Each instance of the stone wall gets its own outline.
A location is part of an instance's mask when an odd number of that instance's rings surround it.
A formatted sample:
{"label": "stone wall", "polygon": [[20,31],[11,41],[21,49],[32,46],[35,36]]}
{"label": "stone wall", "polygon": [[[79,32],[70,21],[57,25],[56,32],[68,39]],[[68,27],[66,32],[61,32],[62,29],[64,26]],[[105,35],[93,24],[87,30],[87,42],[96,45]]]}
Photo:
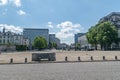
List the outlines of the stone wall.
{"label": "stone wall", "polygon": [[94,58],[92,59],[97,61],[98,60],[102,61],[103,60],[103,56],[107,57],[106,58],[106,60],[115,60],[115,56],[119,57],[118,58],[119,61],[120,59],[120,51],[63,51],[59,52],[56,52],[56,60],[57,62],[61,61],[65,61],[65,57],[67,57],[67,60],[70,61],[78,61],[78,57],[80,57],[81,61],[91,61],[91,56]]}
{"label": "stone wall", "polygon": [[11,59],[13,60],[13,63],[25,63],[25,59],[27,59],[26,63],[27,62],[28,63],[32,62],[32,57],[31,53],[27,52],[16,52],[12,53],[4,53],[0,54],[0,63],[10,63]]}

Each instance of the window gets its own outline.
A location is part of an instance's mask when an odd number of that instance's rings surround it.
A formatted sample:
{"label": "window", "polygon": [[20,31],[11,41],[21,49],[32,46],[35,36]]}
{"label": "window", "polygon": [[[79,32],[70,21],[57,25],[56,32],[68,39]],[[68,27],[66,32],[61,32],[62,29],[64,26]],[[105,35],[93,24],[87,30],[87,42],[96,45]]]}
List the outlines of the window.
{"label": "window", "polygon": [[2,41],[0,39],[0,45]]}
{"label": "window", "polygon": [[9,43],[9,40],[7,40],[7,43]]}
{"label": "window", "polygon": [[5,38],[3,41],[3,44],[5,44]]}

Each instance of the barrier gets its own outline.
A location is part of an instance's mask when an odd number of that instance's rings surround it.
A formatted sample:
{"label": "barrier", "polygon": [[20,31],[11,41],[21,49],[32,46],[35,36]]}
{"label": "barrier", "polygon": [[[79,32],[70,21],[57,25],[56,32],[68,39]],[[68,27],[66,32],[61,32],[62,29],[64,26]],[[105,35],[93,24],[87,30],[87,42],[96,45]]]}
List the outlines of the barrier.
{"label": "barrier", "polygon": [[11,58],[10,61],[10,63],[13,63],[13,58]]}
{"label": "barrier", "polygon": [[68,61],[67,55],[65,58],[65,61]]}
{"label": "barrier", "polygon": [[78,61],[81,61],[80,57],[78,57]]}
{"label": "barrier", "polygon": [[27,58],[25,58],[25,63],[27,63]]}
{"label": "barrier", "polygon": [[118,60],[117,56],[115,56],[115,60]]}
{"label": "barrier", "polygon": [[106,56],[103,56],[103,60],[106,60],[105,57]]}
{"label": "barrier", "polygon": [[91,56],[91,61],[93,61],[93,56]]}

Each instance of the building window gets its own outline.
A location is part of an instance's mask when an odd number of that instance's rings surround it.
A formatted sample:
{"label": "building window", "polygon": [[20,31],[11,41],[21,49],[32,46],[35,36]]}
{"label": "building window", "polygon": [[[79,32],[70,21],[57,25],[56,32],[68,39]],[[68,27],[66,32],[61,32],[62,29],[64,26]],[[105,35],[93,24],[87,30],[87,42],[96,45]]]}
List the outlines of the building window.
{"label": "building window", "polygon": [[0,41],[0,45],[2,43],[1,39]]}
{"label": "building window", "polygon": [[7,40],[7,43],[9,43],[9,40]]}
{"label": "building window", "polygon": [[5,38],[3,41],[3,44],[5,44]]}

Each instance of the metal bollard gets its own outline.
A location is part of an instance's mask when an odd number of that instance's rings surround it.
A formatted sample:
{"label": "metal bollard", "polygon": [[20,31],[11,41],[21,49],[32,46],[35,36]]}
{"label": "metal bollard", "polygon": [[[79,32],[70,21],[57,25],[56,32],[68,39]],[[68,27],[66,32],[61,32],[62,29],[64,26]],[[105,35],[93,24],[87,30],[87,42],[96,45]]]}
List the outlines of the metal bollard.
{"label": "metal bollard", "polygon": [[116,61],[118,59],[116,55],[115,58]]}
{"label": "metal bollard", "polygon": [[81,61],[80,58],[81,57],[78,57],[78,61]]}
{"label": "metal bollard", "polygon": [[65,57],[65,61],[68,61],[67,56]]}
{"label": "metal bollard", "polygon": [[13,63],[13,58],[11,58],[10,61],[10,63]]}
{"label": "metal bollard", "polygon": [[93,61],[93,56],[91,56],[91,61]]}
{"label": "metal bollard", "polygon": [[103,56],[103,60],[105,60],[105,56]]}
{"label": "metal bollard", "polygon": [[25,63],[27,63],[27,58],[25,58]]}

